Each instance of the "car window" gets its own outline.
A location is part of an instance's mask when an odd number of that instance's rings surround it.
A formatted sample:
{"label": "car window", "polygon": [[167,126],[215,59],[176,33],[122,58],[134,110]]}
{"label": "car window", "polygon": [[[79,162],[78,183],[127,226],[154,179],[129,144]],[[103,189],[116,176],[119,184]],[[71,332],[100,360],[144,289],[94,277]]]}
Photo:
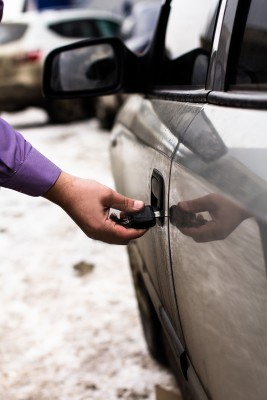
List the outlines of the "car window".
{"label": "car window", "polygon": [[171,10],[168,23],[165,40],[165,61],[159,79],[160,83],[164,84],[184,86],[193,85],[204,87],[205,85],[212,42],[219,4],[220,0],[173,0],[171,4]]}
{"label": "car window", "polygon": [[157,21],[160,10],[160,3],[153,4],[153,3],[149,4],[149,3],[144,6],[143,3],[141,7],[138,7],[138,2],[134,10],[135,12],[130,18],[134,19],[133,24],[133,28],[131,34],[131,35],[136,37],[139,36],[150,34],[154,30],[156,22]]}
{"label": "car window", "polygon": [[91,37],[95,38],[100,36],[95,25],[95,21],[87,19],[82,19],[78,20],[74,20],[76,21],[71,20],[52,24],[49,25],[50,30],[51,30],[59,35],[64,37],[75,38],[86,38]]}
{"label": "car window", "polygon": [[267,90],[267,4],[266,0],[252,0],[246,22],[243,38],[234,74],[231,79],[231,84],[230,88],[233,88],[241,90]]}
{"label": "car window", "polygon": [[119,36],[120,27],[120,24],[116,22],[105,20],[96,20],[95,23],[99,32],[101,37]]}
{"label": "car window", "polygon": [[149,46],[153,37],[160,12],[161,6],[161,2],[157,0],[152,2],[144,2],[136,3],[133,8],[132,12],[128,17],[124,19],[121,29],[120,36],[130,50],[137,54],[142,54]]}
{"label": "car window", "polygon": [[28,26],[25,24],[12,24],[2,23],[0,26],[0,44],[6,44],[20,39],[24,35],[26,31]]}

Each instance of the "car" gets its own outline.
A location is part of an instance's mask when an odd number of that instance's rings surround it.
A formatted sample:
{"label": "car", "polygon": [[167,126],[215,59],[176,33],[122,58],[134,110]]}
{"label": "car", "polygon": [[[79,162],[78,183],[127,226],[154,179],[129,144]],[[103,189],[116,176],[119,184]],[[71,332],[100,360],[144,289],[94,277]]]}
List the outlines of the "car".
{"label": "car", "polygon": [[84,103],[82,99],[58,101],[45,101],[42,92],[42,70],[46,55],[54,48],[85,38],[95,38],[118,35],[122,18],[110,12],[84,9],[61,9],[38,12],[27,12],[15,17],[11,20],[7,20],[0,25],[0,111],[18,111],[30,106],[35,106],[45,108],[52,122],[68,122],[89,115],[94,115],[95,109],[94,101]]}
{"label": "car", "polygon": [[[143,56],[134,55],[119,39],[107,39],[76,44],[59,49],[48,56],[44,79],[44,91],[48,97],[95,96],[123,91],[131,94],[117,116],[110,139],[111,162],[116,189],[128,197],[140,199],[157,211],[157,217],[146,234],[128,245],[129,259],[145,336],[151,354],[159,361],[169,363],[178,380],[184,399],[205,400],[265,400],[267,395],[266,365],[267,361],[267,137],[267,3],[260,0],[201,1],[197,0],[166,0],[163,4],[155,35],[150,47]],[[71,73],[64,77],[57,65],[64,64],[64,54],[85,51],[85,71],[93,71],[85,89]],[[67,77],[72,83],[71,90],[63,86]],[[60,88],[56,83],[56,79],[63,83]],[[122,223],[127,223],[122,215]]]}

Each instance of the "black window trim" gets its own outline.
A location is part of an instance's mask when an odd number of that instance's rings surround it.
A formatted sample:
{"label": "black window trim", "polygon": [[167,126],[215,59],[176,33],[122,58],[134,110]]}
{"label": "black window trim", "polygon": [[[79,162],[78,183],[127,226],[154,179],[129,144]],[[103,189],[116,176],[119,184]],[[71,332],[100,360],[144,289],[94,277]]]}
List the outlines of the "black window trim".
{"label": "black window trim", "polygon": [[227,92],[215,91],[211,91],[208,95],[207,101],[209,104],[213,104],[221,106],[232,107],[244,108],[259,109],[267,109],[267,92],[237,92],[231,91]]}
{"label": "black window trim", "polygon": [[236,17],[237,9],[240,0],[227,0],[223,2],[223,6],[220,11],[220,15],[219,19],[222,18],[220,26],[216,28],[214,48],[212,54],[212,61],[210,66],[208,86],[210,90],[220,91],[224,92],[225,86],[226,72],[229,54],[230,45],[232,36],[232,32]]}
{"label": "black window trim", "polygon": [[212,47],[210,57],[206,83],[206,89],[208,90],[212,90],[214,86],[215,75],[218,56],[220,54],[218,51],[219,46],[221,41],[221,35],[223,23],[227,2],[227,0],[221,0],[220,5],[217,16],[217,20],[215,25],[215,29],[214,31]]}
{"label": "black window trim", "polygon": [[239,57],[241,49],[241,46],[246,26],[247,19],[251,3],[252,0],[240,0],[238,4],[233,27],[231,35],[230,45],[227,60],[227,65],[226,69],[224,90],[228,92],[230,88],[230,84],[235,74],[235,68],[238,62]]}
{"label": "black window trim", "polygon": [[148,94],[147,97],[151,99],[155,98],[165,100],[185,102],[198,103],[206,103],[208,97],[209,91],[205,89],[201,88],[202,89],[191,89],[191,88],[187,90],[186,89],[178,90],[159,89],[155,89]]}
{"label": "black window trim", "polygon": [[[224,62],[227,62],[223,83],[223,87],[216,85],[216,81],[214,79],[213,90],[208,93],[207,102],[210,104],[229,107],[247,108],[256,109],[267,109],[267,91],[237,91],[237,89],[229,87],[228,81],[230,81],[232,72],[231,65],[236,62],[236,41],[240,40],[240,36],[244,30],[246,21],[246,17],[249,11],[251,0],[238,0],[237,8],[237,12],[232,22],[234,22],[228,51],[220,53],[220,47],[225,47],[225,41],[221,40],[219,45],[218,54],[222,54],[226,58]],[[216,57],[215,64],[223,65],[223,58]],[[237,0],[228,0],[228,10]],[[240,13],[241,11],[242,18],[240,18]]]}

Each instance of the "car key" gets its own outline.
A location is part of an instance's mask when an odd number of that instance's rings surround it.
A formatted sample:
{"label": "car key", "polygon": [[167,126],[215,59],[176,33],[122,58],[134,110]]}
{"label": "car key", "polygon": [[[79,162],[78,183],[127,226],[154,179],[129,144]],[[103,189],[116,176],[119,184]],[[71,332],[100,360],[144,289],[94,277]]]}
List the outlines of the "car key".
{"label": "car key", "polygon": [[[157,210],[150,205],[146,205],[141,212],[127,212],[120,218],[115,214],[110,214],[110,219],[114,221],[118,224],[124,226],[125,228],[144,229],[148,229],[156,225],[157,218],[167,217],[167,215],[163,216],[161,212]],[[170,219],[172,224],[179,228],[188,227],[198,227],[206,224],[207,220],[197,220],[196,214],[180,210],[178,206],[172,206],[170,210]]]}
{"label": "car key", "polygon": [[160,212],[156,210],[151,206],[150,205],[146,205],[140,212],[128,212],[124,213],[122,217],[120,218],[115,214],[110,214],[110,219],[114,221],[118,224],[123,226],[127,228],[142,229],[148,229],[154,226],[155,226],[157,218],[161,218],[162,216]]}

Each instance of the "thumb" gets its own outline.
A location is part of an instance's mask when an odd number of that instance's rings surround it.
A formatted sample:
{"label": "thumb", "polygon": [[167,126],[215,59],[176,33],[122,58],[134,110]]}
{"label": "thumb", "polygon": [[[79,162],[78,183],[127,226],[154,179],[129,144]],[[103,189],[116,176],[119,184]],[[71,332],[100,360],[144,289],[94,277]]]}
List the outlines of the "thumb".
{"label": "thumb", "polygon": [[116,192],[114,192],[112,202],[112,204],[110,204],[110,207],[121,211],[128,212],[140,211],[144,206],[144,202],[139,200],[128,198]]}

